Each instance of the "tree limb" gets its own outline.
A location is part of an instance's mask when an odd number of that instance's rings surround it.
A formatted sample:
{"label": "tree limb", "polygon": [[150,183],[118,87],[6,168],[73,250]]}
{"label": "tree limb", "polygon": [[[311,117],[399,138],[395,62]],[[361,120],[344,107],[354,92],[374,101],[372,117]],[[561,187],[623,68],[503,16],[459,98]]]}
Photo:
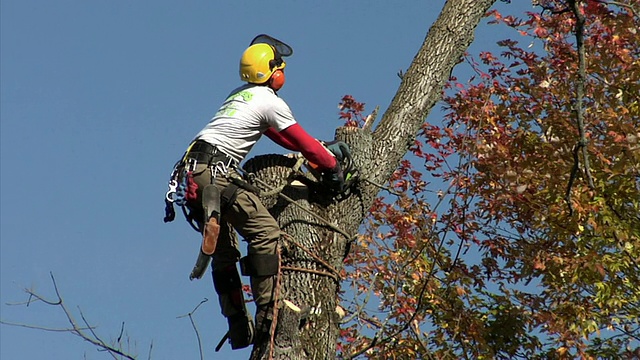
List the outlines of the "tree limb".
{"label": "tree limb", "polygon": [[582,152],[583,165],[589,188],[593,190],[595,189],[592,175],[590,171],[589,157],[587,145],[588,141],[586,137],[584,118],[584,97],[586,77],[586,65],[584,43],[584,34],[585,18],[582,12],[580,0],[569,0],[570,5],[576,20],[575,32],[578,57],[578,80],[576,86],[576,97],[574,106],[579,134],[579,138],[578,142],[574,148],[574,162],[565,196],[565,200],[568,205],[570,214],[574,213],[571,203],[571,193],[574,182],[579,166],[579,152]]}
{"label": "tree limb", "polygon": [[[60,307],[64,313],[71,327],[67,329],[54,329],[33,325],[19,324],[2,321],[0,323],[7,325],[29,328],[46,331],[68,332],[77,336],[97,347],[99,349],[107,352],[115,359],[119,356],[126,359],[133,360],[137,359],[132,355],[127,353],[120,347],[113,346],[108,344],[99,337],[95,331],[95,327],[91,326],[81,312],[80,313],[86,327],[78,325],[71,312],[65,304],[61,295],[53,273],[50,274],[51,279],[57,299],[51,300],[46,299],[42,296],[31,289],[23,289],[29,296],[29,300],[25,303],[28,307],[33,298],[48,305]],[[89,330],[90,334],[85,333]]]}

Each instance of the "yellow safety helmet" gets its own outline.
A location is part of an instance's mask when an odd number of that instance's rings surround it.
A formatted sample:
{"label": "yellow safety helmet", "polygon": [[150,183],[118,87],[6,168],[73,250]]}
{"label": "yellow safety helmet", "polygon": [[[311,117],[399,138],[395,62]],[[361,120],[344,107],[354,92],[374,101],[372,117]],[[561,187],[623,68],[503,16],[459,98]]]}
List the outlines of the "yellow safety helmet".
{"label": "yellow safety helmet", "polygon": [[286,64],[282,58],[284,56],[290,56],[293,52],[292,48],[288,45],[266,34],[260,34],[253,39],[250,46],[246,49],[241,58],[239,71],[241,80],[251,83],[262,84],[269,80],[274,72],[285,68]]}
{"label": "yellow safety helmet", "polygon": [[240,76],[241,80],[251,83],[261,84],[269,80],[274,71],[285,68],[286,64],[270,44],[263,43],[258,43],[250,46],[246,49],[241,58],[240,63]]}

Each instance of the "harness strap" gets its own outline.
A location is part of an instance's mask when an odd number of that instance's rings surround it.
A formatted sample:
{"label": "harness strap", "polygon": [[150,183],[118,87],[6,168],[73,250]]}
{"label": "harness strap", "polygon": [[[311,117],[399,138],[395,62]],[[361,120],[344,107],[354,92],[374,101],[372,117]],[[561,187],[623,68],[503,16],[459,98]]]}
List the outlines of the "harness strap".
{"label": "harness strap", "polygon": [[278,274],[279,266],[279,256],[276,254],[250,254],[240,259],[240,266],[242,275],[247,276],[270,276]]}
{"label": "harness strap", "polygon": [[221,193],[221,213],[225,214],[235,201],[237,197],[237,191],[240,187],[232,183],[225,187]]}
{"label": "harness strap", "polygon": [[182,206],[183,216],[184,214],[185,218],[192,228],[197,232],[201,233],[203,231],[202,230],[194,216],[191,211],[187,211],[187,206]]}
{"label": "harness strap", "polygon": [[246,181],[242,179],[235,177],[229,177],[230,182],[231,182],[239,187],[251,192],[259,196],[261,195],[261,189],[254,185],[253,185]]}

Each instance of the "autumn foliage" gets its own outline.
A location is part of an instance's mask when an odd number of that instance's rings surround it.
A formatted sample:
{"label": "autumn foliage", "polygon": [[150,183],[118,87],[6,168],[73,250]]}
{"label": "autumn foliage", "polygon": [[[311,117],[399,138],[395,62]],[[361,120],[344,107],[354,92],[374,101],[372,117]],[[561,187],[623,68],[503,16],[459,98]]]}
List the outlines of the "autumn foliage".
{"label": "autumn foliage", "polygon": [[344,121],[346,127],[362,127],[365,121],[364,110],[365,104],[357,101],[350,95],[344,95],[339,104],[339,118]]}
{"label": "autumn foliage", "polygon": [[[407,156],[375,203],[362,228],[360,238],[347,259],[348,285],[343,294],[345,313],[340,350],[341,356],[380,359],[435,359],[634,358],[640,355],[640,45],[640,6],[633,0],[613,2],[591,0],[580,3],[580,13],[585,18],[584,41],[586,75],[583,99],[577,95],[579,65],[575,31],[576,15],[570,8],[571,1],[539,1],[536,10],[518,18],[493,11],[490,15],[492,25],[513,30],[499,45],[503,52],[468,55],[464,61],[477,75],[463,82],[453,76],[444,95],[444,119],[426,122]],[[342,119],[354,122],[365,106],[346,96],[341,104]],[[583,106],[585,141],[581,140],[577,106]]]}

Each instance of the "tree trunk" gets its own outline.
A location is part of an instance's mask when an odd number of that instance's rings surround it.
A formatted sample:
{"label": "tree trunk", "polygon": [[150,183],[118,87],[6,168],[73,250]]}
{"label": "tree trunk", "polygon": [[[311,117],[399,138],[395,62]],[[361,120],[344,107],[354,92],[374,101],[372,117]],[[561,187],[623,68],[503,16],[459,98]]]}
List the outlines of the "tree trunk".
{"label": "tree trunk", "polygon": [[[336,130],[336,139],[345,141],[351,148],[362,179],[351,194],[343,200],[331,199],[330,195],[306,180],[307,186],[289,184],[297,159],[278,155],[265,155],[252,158],[245,165],[245,169],[267,184],[259,186],[266,192],[280,187],[282,196],[270,193],[263,197],[264,203],[278,221],[284,233],[280,246],[282,260],[274,339],[265,339],[255,345],[250,359],[335,359],[336,345],[339,334],[339,317],[336,310],[343,261],[360,225],[379,190],[373,183],[382,184],[388,180],[408,150],[430,110],[441,97],[443,88],[453,68],[473,39],[473,32],[484,14],[496,0],[449,0],[445,5],[439,17],[430,29],[422,46],[403,78],[398,91],[375,131],[368,128],[343,127]],[[295,306],[283,306],[285,300]]]}

